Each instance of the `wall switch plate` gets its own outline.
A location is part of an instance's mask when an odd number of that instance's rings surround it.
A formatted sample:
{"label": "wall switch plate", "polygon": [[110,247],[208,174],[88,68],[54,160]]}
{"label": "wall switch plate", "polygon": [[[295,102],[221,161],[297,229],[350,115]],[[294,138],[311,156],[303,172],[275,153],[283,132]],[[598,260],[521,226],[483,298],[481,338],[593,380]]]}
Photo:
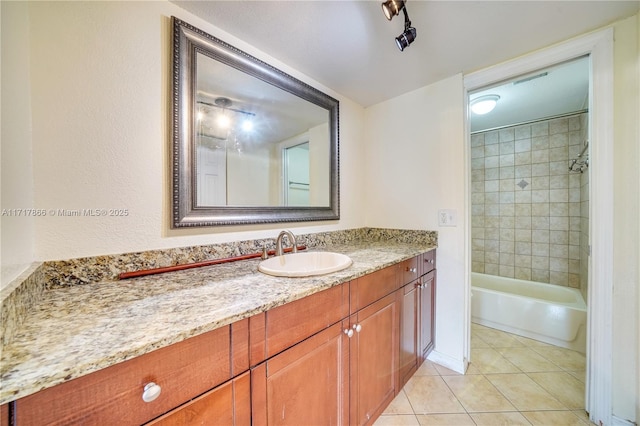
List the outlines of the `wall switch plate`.
{"label": "wall switch plate", "polygon": [[446,226],[453,227],[457,226],[457,211],[454,209],[442,209],[438,211],[438,226]]}

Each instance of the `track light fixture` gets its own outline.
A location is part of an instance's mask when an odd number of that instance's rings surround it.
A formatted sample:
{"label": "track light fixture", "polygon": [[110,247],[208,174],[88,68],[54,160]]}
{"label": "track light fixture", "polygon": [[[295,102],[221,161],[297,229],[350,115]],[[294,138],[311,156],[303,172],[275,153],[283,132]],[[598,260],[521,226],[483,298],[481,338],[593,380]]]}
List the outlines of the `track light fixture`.
{"label": "track light fixture", "polygon": [[382,3],[382,8],[385,15],[388,20],[391,20],[394,16],[398,15],[400,11],[404,8],[405,2],[404,0],[389,0]]}
{"label": "track light fixture", "polygon": [[417,32],[415,28],[411,26],[411,22],[408,15],[405,3],[405,0],[386,0],[382,5],[383,12],[388,20],[391,20],[394,16],[398,15],[401,10],[403,11],[405,20],[404,32],[402,34],[395,38],[396,44],[401,51],[402,51],[414,41],[417,35]]}

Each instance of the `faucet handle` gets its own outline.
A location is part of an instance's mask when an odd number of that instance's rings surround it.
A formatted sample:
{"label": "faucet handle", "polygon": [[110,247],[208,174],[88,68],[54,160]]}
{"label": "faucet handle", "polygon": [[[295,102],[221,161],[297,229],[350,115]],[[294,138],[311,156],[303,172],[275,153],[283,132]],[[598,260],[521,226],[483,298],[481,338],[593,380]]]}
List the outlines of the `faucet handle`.
{"label": "faucet handle", "polygon": [[262,260],[266,260],[268,257],[268,250],[266,246],[267,245],[263,246],[262,251],[261,258]]}

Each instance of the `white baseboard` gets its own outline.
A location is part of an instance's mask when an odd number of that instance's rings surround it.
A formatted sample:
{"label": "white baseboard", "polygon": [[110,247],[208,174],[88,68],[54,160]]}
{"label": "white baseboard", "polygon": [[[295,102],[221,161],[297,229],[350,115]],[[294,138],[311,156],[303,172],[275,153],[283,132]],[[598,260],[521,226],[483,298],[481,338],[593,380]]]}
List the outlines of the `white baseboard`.
{"label": "white baseboard", "polygon": [[433,350],[426,359],[461,374],[464,374],[466,370],[467,364],[466,360],[461,360],[439,352]]}
{"label": "white baseboard", "polygon": [[622,419],[613,415],[612,416],[611,421],[611,425],[614,426],[635,426],[638,424],[635,422],[631,421]]}

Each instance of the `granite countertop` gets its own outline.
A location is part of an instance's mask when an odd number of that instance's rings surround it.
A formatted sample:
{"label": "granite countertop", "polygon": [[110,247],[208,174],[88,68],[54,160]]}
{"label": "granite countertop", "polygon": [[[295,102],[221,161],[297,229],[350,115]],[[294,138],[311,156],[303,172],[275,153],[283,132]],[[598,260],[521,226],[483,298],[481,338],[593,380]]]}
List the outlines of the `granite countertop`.
{"label": "granite countertop", "polygon": [[321,276],[302,278],[282,278],[270,276],[257,272],[259,260],[248,260],[119,281],[108,281],[47,290],[34,307],[9,344],[4,346],[0,361],[0,404],[14,400],[194,336],[223,326],[389,266],[434,248],[426,244],[395,243],[391,241],[375,242],[366,241],[325,247],[316,251],[334,251],[351,256],[354,264],[345,270]]}

